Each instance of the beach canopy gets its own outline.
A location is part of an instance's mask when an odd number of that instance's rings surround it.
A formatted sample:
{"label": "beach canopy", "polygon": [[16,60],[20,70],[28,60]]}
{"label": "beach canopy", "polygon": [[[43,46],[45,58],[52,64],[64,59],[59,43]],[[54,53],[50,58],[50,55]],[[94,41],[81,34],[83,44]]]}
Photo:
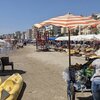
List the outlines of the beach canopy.
{"label": "beach canopy", "polygon": [[[87,41],[100,40],[100,34],[98,35],[93,34],[89,35],[80,35],[74,36],[70,36],[70,40],[75,41]],[[64,36],[66,37],[59,37],[54,40],[61,41],[68,41],[69,37],[68,39],[68,36]]]}
{"label": "beach canopy", "polygon": [[0,43],[5,43],[7,41],[0,39]]}
{"label": "beach canopy", "polygon": [[68,36],[63,36],[65,37],[59,37],[54,40],[58,41],[67,41],[68,40]]}
{"label": "beach canopy", "polygon": [[50,19],[34,25],[39,28],[43,26],[50,25],[60,26],[64,27],[73,28],[77,28],[79,26],[83,26],[81,27],[88,26],[95,26],[99,24],[100,24],[100,21],[94,19],[90,16],[88,17],[78,16],[71,14],[67,14],[63,16],[60,16],[53,18]]}
{"label": "beach canopy", "polygon": [[1,39],[0,40],[0,45],[5,45],[6,43],[6,41]]}
{"label": "beach canopy", "polygon": [[68,41],[69,45],[68,43],[69,47],[69,68],[71,65],[71,61],[70,46],[70,35],[71,31],[70,30],[73,29],[79,29],[79,33],[82,26],[82,28],[89,26],[93,26],[93,27],[98,25],[99,23],[100,25],[100,21],[94,19],[90,16],[88,17],[78,16],[68,13],[70,14],[63,15],[65,16],[60,16],[53,18],[50,19],[42,22],[38,24],[33,25],[39,28],[43,27],[41,26],[52,25],[59,26],[68,28],[69,30],[68,30],[69,32],[68,31],[69,35],[68,33],[69,37],[68,40],[69,38],[69,43]]}
{"label": "beach canopy", "polygon": [[49,37],[48,40],[55,41],[56,37]]}
{"label": "beach canopy", "polygon": [[[79,35],[77,36],[70,36],[70,40],[73,41],[81,41],[82,39]],[[65,37],[59,37],[54,40],[58,41],[68,41],[69,39],[69,37],[67,36],[63,36]]]}

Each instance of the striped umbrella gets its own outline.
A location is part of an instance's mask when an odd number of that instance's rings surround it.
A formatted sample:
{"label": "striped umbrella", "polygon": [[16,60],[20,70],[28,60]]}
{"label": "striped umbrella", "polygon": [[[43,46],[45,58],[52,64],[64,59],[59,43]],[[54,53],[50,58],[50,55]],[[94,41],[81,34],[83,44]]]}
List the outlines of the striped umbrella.
{"label": "striped umbrella", "polygon": [[[35,26],[39,28],[43,26],[49,25],[53,25],[58,26],[67,27],[69,29],[74,28],[74,29],[78,27],[79,27],[80,30],[80,26],[86,27],[89,26],[94,26],[95,24],[95,26],[99,24],[100,24],[100,21],[98,21],[89,16],[89,17],[78,16],[71,14],[67,14],[63,16],[60,16],[53,18],[50,19],[42,22],[38,24],[35,24]],[[69,68],[71,66],[71,62],[70,49],[70,29],[69,32],[69,43],[68,41],[69,45]]]}
{"label": "striped umbrella", "polygon": [[75,28],[79,26],[84,26],[82,27],[87,26],[97,25],[100,24],[100,21],[98,21],[94,19],[90,16],[88,17],[78,16],[71,14],[67,14],[63,16],[60,16],[53,18],[50,19],[42,22],[38,24],[35,24],[35,26],[39,28],[46,25],[50,25],[51,24],[52,25],[66,27],[71,28]]}

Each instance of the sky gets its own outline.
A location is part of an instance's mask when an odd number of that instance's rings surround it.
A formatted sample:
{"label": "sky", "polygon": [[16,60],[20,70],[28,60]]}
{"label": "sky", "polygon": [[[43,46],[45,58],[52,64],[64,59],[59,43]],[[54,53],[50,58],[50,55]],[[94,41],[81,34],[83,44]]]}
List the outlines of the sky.
{"label": "sky", "polygon": [[5,34],[12,33],[18,31],[25,31],[30,28],[35,24],[56,16],[63,15],[67,14],[68,12],[72,13],[76,15],[81,15],[88,16],[92,14],[93,13],[100,13],[100,0],[0,0],[0,34]]}

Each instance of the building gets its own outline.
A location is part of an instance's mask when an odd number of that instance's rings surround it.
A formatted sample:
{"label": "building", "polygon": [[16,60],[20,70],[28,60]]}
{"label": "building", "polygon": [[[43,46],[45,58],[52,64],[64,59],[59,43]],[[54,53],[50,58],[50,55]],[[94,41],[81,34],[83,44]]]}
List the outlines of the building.
{"label": "building", "polygon": [[92,17],[97,20],[100,20],[100,13],[96,13],[98,14],[92,14]]}
{"label": "building", "polygon": [[61,27],[59,26],[51,25],[48,25],[44,26],[40,28],[39,29],[34,26],[32,27],[34,35],[37,33],[38,30],[41,34],[43,34],[45,33],[45,31],[49,32],[50,37],[51,36],[55,36],[61,34]]}
{"label": "building", "polygon": [[64,27],[61,27],[61,34],[67,35],[68,33],[68,28]]}
{"label": "building", "polygon": [[25,34],[25,39],[28,40],[32,40],[33,38],[33,33],[32,29],[27,29],[26,33]]}
{"label": "building", "polygon": [[61,33],[61,27],[59,26],[51,25],[47,25],[49,26],[45,26],[45,30],[49,32],[50,36],[54,36],[62,34]]}
{"label": "building", "polygon": [[25,36],[26,32],[25,31],[21,33],[21,39],[24,40],[25,40]]}
{"label": "building", "polygon": [[33,25],[32,28],[32,32],[33,34],[32,35],[33,39],[36,38],[36,35],[38,31],[38,28]]}
{"label": "building", "polygon": [[17,31],[13,34],[15,34],[16,39],[21,40],[21,32],[19,31]]}

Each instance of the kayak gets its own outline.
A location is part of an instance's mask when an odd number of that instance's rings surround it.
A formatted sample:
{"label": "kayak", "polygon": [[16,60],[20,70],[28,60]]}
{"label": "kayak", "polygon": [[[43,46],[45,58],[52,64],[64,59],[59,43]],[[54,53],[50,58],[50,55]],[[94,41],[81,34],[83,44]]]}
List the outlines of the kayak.
{"label": "kayak", "polygon": [[18,97],[21,91],[23,84],[23,80],[20,74],[16,73],[17,74],[14,74],[11,76],[0,85],[0,100],[17,100]]}

